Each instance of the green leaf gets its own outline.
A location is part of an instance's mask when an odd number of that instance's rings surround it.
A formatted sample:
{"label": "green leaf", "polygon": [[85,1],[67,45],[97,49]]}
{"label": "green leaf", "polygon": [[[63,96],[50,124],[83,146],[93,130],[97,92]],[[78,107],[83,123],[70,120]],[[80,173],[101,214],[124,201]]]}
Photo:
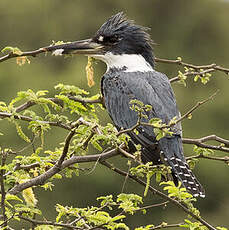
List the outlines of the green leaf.
{"label": "green leaf", "polygon": [[29,143],[32,142],[30,140],[25,134],[22,129],[20,125],[15,121],[14,124],[15,124],[18,135],[25,141]]}
{"label": "green leaf", "polygon": [[4,48],[0,51],[3,53],[11,53],[12,51],[13,54],[22,55],[23,53],[19,48],[15,47],[12,47],[8,46]]}

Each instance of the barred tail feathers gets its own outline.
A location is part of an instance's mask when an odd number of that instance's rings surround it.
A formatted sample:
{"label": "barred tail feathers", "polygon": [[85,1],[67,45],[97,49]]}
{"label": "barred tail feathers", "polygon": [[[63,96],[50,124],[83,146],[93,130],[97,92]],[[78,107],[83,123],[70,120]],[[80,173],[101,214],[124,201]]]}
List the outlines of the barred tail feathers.
{"label": "barred tail feathers", "polygon": [[170,158],[169,159],[165,157],[164,159],[168,164],[171,167],[174,174],[187,190],[190,193],[195,197],[201,196],[199,197],[205,197],[205,192],[202,186],[193,173],[186,162],[182,161],[182,160],[175,156],[174,156]]}

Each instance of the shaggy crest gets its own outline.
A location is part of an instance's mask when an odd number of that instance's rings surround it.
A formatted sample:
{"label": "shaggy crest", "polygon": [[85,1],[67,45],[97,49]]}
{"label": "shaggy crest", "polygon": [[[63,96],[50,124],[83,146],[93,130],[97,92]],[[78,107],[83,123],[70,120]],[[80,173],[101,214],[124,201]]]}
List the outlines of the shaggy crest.
{"label": "shaggy crest", "polygon": [[154,66],[154,59],[152,46],[153,42],[150,37],[150,35],[146,32],[149,28],[144,27],[134,24],[134,21],[128,20],[123,12],[121,12],[114,15],[107,20],[100,28],[96,33],[92,39],[97,42],[105,45],[115,54],[140,54],[146,59],[148,63]]}

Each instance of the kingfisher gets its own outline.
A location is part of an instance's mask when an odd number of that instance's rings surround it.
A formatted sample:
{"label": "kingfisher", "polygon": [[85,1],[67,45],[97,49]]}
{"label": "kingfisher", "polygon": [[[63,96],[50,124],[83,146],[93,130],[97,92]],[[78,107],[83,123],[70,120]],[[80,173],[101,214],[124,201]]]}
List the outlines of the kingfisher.
{"label": "kingfisher", "polygon": [[[104,99],[105,106],[113,122],[118,130],[123,130],[130,129],[136,125],[139,120],[138,113],[131,109],[130,101],[135,100],[140,101],[146,105],[150,105],[152,109],[146,112],[147,114],[143,119],[144,123],[153,118],[159,118],[164,124],[168,124],[174,117],[180,118],[180,114],[170,82],[166,75],[155,70],[155,59],[153,49],[153,42],[145,27],[137,25],[134,21],[128,19],[123,12],[119,12],[108,19],[99,29],[92,38],[63,44],[50,46],[45,49],[48,51],[52,51],[54,55],[73,54],[83,54],[105,62],[107,66],[107,70],[101,80],[101,92]],[[187,191],[194,196],[204,197],[205,193],[203,188],[192,172],[187,163],[183,153],[181,124],[178,123],[171,127],[172,135],[167,135],[157,141],[155,132],[153,126],[143,125],[136,126],[137,132],[131,131],[127,133],[130,137],[129,148],[132,150],[136,149],[134,144],[141,146],[141,158],[143,163],[151,162],[155,165],[163,163],[171,167],[171,172],[174,183],[177,185],[179,180]]]}

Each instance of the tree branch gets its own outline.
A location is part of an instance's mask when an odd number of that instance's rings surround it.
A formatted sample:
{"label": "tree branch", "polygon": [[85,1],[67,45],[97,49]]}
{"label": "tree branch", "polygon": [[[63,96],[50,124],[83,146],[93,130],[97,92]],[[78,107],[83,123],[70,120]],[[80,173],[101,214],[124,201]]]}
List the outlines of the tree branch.
{"label": "tree branch", "polygon": [[[222,138],[215,135],[212,135],[208,136],[196,139],[184,138],[182,138],[182,142],[185,144],[193,144],[199,147],[206,148],[214,150],[217,150],[225,152],[229,152],[229,148],[224,146],[228,146],[228,144],[229,140],[225,139]],[[212,145],[206,144],[204,143],[208,141],[216,141],[222,144],[219,145]]]}
{"label": "tree branch", "polygon": [[[202,76],[206,74],[207,73],[213,72],[217,70],[210,68],[212,69],[207,69],[203,71],[197,72],[193,71],[189,71],[182,74],[185,76],[190,76],[201,75],[199,76],[203,75]],[[181,80],[179,76],[179,75],[175,77],[170,79],[170,83],[171,83]]]}
{"label": "tree branch", "polygon": [[65,144],[63,149],[62,154],[56,164],[51,168],[44,173],[36,177],[31,179],[24,183],[19,184],[10,189],[9,193],[14,194],[14,195],[21,191],[25,189],[36,185],[36,186],[44,184],[45,181],[50,178],[57,173],[62,170],[62,164],[68,152],[70,142],[75,133],[75,132],[73,129],[68,135],[65,141]]}
{"label": "tree branch", "polygon": [[155,61],[160,63],[164,63],[171,64],[180,65],[185,67],[192,68],[196,70],[205,69],[212,69],[223,72],[228,75],[229,75],[229,69],[227,68],[225,68],[214,63],[206,65],[195,65],[183,62],[183,61],[179,59],[173,60],[159,58],[155,58]]}
{"label": "tree branch", "polygon": [[9,193],[15,195],[27,188],[44,184],[46,180],[47,180],[60,171],[68,167],[77,163],[82,163],[91,162],[102,161],[115,156],[119,154],[119,152],[116,148],[111,150],[100,154],[81,156],[74,156],[69,159],[63,161],[63,162],[60,167],[55,166],[55,165],[44,173],[36,177],[31,179],[24,183],[18,184],[16,185],[7,192]]}
{"label": "tree branch", "polygon": [[[6,214],[6,210],[5,203],[6,194],[4,182],[4,174],[5,170],[3,169],[1,169],[0,172],[0,180],[1,196],[1,207],[3,219],[3,223],[4,222],[2,226],[5,227],[7,227],[7,222],[8,222]],[[6,160],[6,154],[3,149],[0,153],[1,153],[1,166],[2,168],[5,164]]]}
{"label": "tree branch", "polygon": [[0,57],[0,62],[2,62],[8,60],[12,58],[18,57],[29,56],[35,57],[39,54],[41,53],[48,52],[43,48],[38,49],[33,51],[22,52],[21,54],[18,54],[11,52],[8,54],[4,56]]}
{"label": "tree branch", "polygon": [[[207,227],[211,230],[218,230],[200,217],[191,212],[189,209],[179,202],[177,200],[173,199],[165,194],[156,189],[151,186],[149,186],[149,191],[150,191],[166,200],[171,202],[172,203],[176,206],[180,208],[185,212],[191,216],[195,219],[202,223],[203,225]],[[100,161],[100,163],[113,171],[125,177],[128,177],[141,185],[145,187],[146,187],[146,183],[140,179],[135,176],[129,174],[115,167],[106,161]]]}
{"label": "tree branch", "polygon": [[[220,71],[226,73],[228,76],[229,72],[229,69],[221,66],[214,63],[206,65],[195,65],[183,62],[181,59],[172,60],[159,58],[155,58],[155,60],[156,62],[172,64],[179,65],[197,70],[204,69],[204,70],[208,69],[212,69],[216,71]],[[38,54],[50,52],[47,48],[51,46],[45,46],[47,47],[43,47],[36,50],[24,52],[22,52],[19,54],[18,54],[11,52],[8,54],[4,56],[0,57],[0,62],[2,62],[10,59],[19,57],[28,56],[36,57]]]}
{"label": "tree branch", "polygon": [[169,228],[179,227],[184,223],[173,224],[161,223],[160,225],[150,228],[150,230],[156,230],[160,229]]}
{"label": "tree branch", "polygon": [[212,160],[218,161],[222,161],[226,163],[227,164],[229,164],[229,158],[228,156],[222,157],[207,156],[202,154],[198,154],[200,155],[191,156],[186,158],[186,160],[194,159],[198,159],[200,158]]}
{"label": "tree branch", "polygon": [[35,225],[35,226],[38,225],[49,225],[63,227],[69,229],[74,229],[72,230],[81,229],[83,228],[79,228],[72,225],[71,224],[59,223],[54,222],[50,221],[42,221],[29,218],[25,217],[21,215],[18,216],[18,217],[23,220],[27,221]]}
{"label": "tree branch", "polygon": [[[16,119],[21,120],[29,122],[34,121],[31,117],[26,116],[22,115],[15,115],[11,113],[4,112],[0,112],[0,118],[9,118],[13,116],[15,120]],[[54,126],[66,129],[67,130],[71,130],[71,126],[68,125],[60,122],[44,121],[36,120],[41,123],[51,125],[49,126]]]}

